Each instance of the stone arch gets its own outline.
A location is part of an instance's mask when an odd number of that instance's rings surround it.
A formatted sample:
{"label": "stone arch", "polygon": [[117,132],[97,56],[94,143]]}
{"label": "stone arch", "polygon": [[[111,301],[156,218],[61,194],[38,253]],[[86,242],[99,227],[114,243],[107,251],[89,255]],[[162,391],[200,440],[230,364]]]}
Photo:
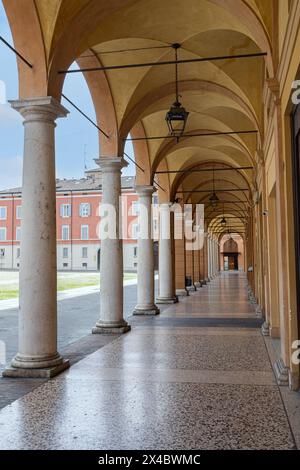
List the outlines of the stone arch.
{"label": "stone arch", "polygon": [[[84,73],[84,77],[87,83],[92,99],[95,110],[97,122],[98,126],[103,129],[105,133],[109,136],[108,138],[100,132],[98,133],[99,137],[99,155],[108,156],[119,156],[118,151],[118,127],[114,103],[109,84],[105,72],[95,72],[93,73]],[[79,67],[84,68],[96,67],[102,65],[98,56],[97,56],[90,51],[90,55],[82,54],[77,60]]]}
{"label": "stone arch", "polygon": [[225,242],[224,245],[224,251],[228,252],[237,253],[238,251],[238,246],[237,242],[236,242],[231,238]]}

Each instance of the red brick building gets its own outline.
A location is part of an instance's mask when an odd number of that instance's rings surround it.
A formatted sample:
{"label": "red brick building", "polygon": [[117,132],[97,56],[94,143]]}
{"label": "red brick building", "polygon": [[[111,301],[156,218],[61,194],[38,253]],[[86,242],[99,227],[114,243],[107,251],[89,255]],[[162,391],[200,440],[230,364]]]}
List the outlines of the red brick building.
{"label": "red brick building", "polygon": [[[101,174],[100,169],[86,171],[85,177],[80,179],[57,179],[56,189],[57,193],[56,200],[57,222],[57,266],[59,270],[100,270],[101,246],[99,238],[99,225],[100,219],[99,210],[102,195]],[[22,200],[21,187],[0,192],[0,269],[19,269],[21,255],[20,250],[22,207]],[[136,203],[138,199],[134,189],[135,177],[125,175],[122,179],[122,194],[123,222],[124,241],[123,245],[125,270],[135,270],[137,266],[137,210]]]}

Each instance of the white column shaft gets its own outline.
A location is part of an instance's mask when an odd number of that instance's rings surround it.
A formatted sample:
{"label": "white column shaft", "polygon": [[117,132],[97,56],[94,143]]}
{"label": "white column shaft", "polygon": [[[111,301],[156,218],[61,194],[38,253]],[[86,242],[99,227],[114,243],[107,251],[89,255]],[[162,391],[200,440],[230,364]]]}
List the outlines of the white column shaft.
{"label": "white column shaft", "polygon": [[178,300],[175,291],[173,271],[173,255],[172,251],[173,241],[173,233],[171,221],[171,213],[170,209],[171,205],[170,203],[165,203],[160,205],[160,228],[159,251],[159,295],[156,303],[176,303]]}
{"label": "white column shaft", "polygon": [[[104,157],[99,160],[99,164],[102,171],[102,202],[100,208],[103,226],[100,227],[101,245],[100,284],[100,317],[92,331],[94,333],[125,333],[131,328],[123,318],[123,257],[120,221],[121,172],[124,162],[120,157],[112,158]],[[107,235],[101,231],[104,227],[104,218],[107,218],[109,235]]]}
{"label": "white column shaft", "polygon": [[135,315],[145,314],[152,315],[158,314],[159,310],[154,302],[154,255],[152,233],[152,195],[155,190],[154,186],[137,186],[136,191],[139,197],[139,219],[138,256],[137,279],[137,304],[133,313]]}

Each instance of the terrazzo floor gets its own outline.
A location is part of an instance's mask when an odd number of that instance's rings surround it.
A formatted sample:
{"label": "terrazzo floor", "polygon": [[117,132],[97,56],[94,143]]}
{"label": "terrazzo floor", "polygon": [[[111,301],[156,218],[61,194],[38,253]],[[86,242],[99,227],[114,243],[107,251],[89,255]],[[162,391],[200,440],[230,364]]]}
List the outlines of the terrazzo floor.
{"label": "terrazzo floor", "polygon": [[[199,319],[217,318],[257,321],[256,313],[247,300],[246,281],[243,274],[223,274],[209,284],[178,303],[164,308],[161,315],[148,321],[129,318],[133,325],[132,331],[115,339],[78,362],[59,376],[43,384],[0,411],[0,449],[166,449],[170,450],[215,449],[296,449],[296,444],[280,391],[276,383],[264,340],[258,327],[238,327],[227,321],[219,326],[199,325]],[[175,318],[180,322],[175,326],[171,321]]]}

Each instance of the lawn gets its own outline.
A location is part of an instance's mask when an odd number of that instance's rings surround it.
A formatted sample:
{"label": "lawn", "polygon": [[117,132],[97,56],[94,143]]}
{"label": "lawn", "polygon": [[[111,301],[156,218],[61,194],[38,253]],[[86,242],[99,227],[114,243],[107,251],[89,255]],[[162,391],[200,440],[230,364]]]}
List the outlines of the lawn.
{"label": "lawn", "polygon": [[[79,272],[81,273],[71,273],[58,273],[57,280],[57,285],[58,291],[63,291],[77,288],[93,286],[100,286],[100,280],[99,273]],[[5,300],[14,298],[18,298],[19,294],[18,277],[18,272],[6,272],[2,271],[0,274],[0,300]],[[136,279],[136,273],[124,273],[124,281]]]}

